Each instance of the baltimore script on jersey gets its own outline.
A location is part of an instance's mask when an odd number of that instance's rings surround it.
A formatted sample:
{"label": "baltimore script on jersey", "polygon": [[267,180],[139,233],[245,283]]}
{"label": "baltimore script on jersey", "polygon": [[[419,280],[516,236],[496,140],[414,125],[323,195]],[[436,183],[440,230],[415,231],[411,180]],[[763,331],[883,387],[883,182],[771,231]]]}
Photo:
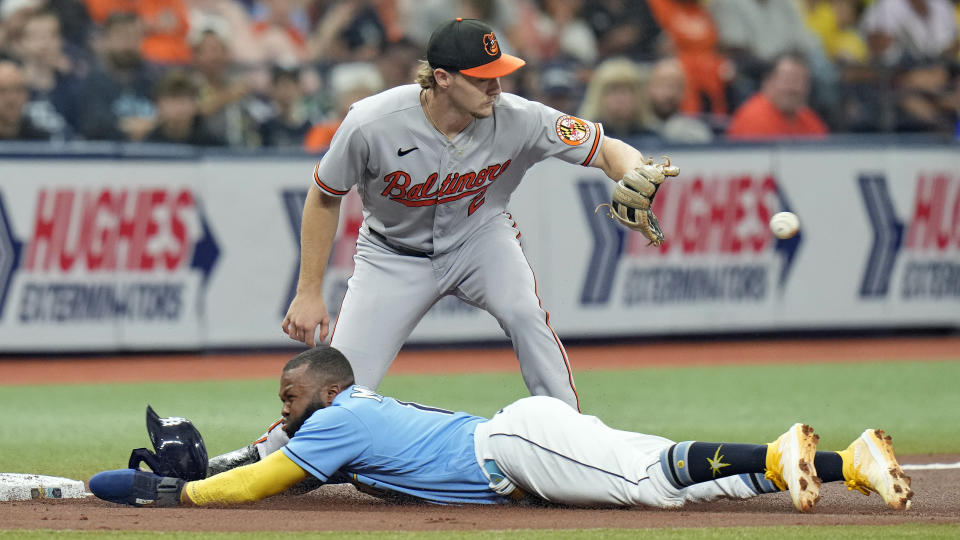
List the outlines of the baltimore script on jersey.
{"label": "baltimore script on jersey", "polygon": [[474,196],[467,210],[468,215],[472,215],[477,208],[484,203],[484,195],[488,187],[504,172],[511,163],[509,159],[501,164],[497,163],[482,168],[478,171],[448,173],[443,181],[436,190],[431,191],[440,175],[436,172],[432,173],[424,182],[410,186],[412,180],[409,173],[399,170],[387,174],[383,179],[387,184],[381,195],[406,206],[428,206],[449,203],[467,197]]}

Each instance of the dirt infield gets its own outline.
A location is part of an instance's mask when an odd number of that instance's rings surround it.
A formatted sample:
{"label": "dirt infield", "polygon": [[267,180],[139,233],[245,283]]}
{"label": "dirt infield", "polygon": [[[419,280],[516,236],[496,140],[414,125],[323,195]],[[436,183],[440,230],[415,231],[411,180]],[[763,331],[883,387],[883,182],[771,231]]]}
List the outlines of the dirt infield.
{"label": "dirt infield", "polygon": [[[660,528],[796,525],[889,525],[903,523],[960,523],[960,470],[944,471],[911,471],[916,494],[912,510],[905,512],[893,511],[884,506],[876,493],[868,497],[856,492],[849,492],[840,484],[825,484],[820,502],[811,514],[796,514],[787,494],[768,495],[745,501],[723,501],[715,503],[692,505],[680,510],[631,509],[589,509],[556,507],[400,505],[382,502],[345,486],[326,486],[306,495],[277,497],[237,508],[192,508],[142,509],[120,506],[95,499],[4,503],[0,525],[5,529],[44,529],[192,531],[295,531],[382,530],[387,531],[634,528]],[[926,459],[956,460],[957,456],[930,456]]]}
{"label": "dirt infield", "polygon": [[[237,508],[209,508],[139,509],[111,504],[92,498],[81,500],[42,500],[0,503],[0,529],[208,531],[382,530],[386,531],[633,528],[798,525],[886,525],[904,523],[960,523],[960,469],[909,471],[916,494],[911,511],[898,513],[885,507],[876,494],[866,497],[837,483],[823,486],[822,499],[812,514],[796,514],[786,494],[769,495],[746,501],[728,501],[695,505],[672,511],[641,508],[621,509],[585,509],[554,507],[397,505],[359,493],[349,486],[326,486],[307,495],[277,497]],[[575,371],[660,366],[892,360],[933,360],[958,357],[960,338],[946,338],[714,343],[569,348]],[[244,355],[163,356],[57,359],[0,359],[0,380],[5,384],[21,384],[191,379],[244,378],[275,377],[290,354]],[[511,349],[403,352],[389,373],[451,373],[518,370]],[[957,463],[960,455],[903,456],[902,464]]]}

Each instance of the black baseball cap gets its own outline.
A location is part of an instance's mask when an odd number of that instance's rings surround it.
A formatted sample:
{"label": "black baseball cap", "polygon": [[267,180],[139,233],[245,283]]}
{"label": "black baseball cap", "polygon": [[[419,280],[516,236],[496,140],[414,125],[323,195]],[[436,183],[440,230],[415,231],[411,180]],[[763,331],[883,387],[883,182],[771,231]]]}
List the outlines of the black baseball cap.
{"label": "black baseball cap", "polygon": [[496,78],[508,75],[525,64],[524,60],[512,55],[502,53],[493,29],[481,20],[457,18],[439,26],[430,37],[427,49],[427,60],[431,67],[457,71],[465,75],[480,78]]}

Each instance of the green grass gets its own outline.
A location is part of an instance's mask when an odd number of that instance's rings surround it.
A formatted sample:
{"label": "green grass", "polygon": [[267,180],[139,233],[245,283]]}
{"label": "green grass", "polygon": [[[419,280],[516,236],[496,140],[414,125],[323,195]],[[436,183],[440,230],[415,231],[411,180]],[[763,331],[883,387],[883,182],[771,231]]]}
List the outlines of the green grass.
{"label": "green grass", "polygon": [[[576,377],[583,413],[597,416],[612,427],[661,435],[676,440],[762,442],[772,440],[798,420],[811,424],[821,436],[821,449],[843,448],[866,428],[880,427],[893,436],[897,453],[960,453],[960,390],[960,362],[826,364],[794,366],[745,366],[579,372]],[[507,374],[431,378],[408,376],[387,378],[380,389],[386,394],[484,415],[494,414],[502,405],[527,394],[518,376]]]}
{"label": "green grass", "polygon": [[[960,453],[960,395],[955,386],[960,377],[960,361],[946,362],[709,367],[581,372],[576,376],[583,412],[600,417],[612,427],[659,434],[677,440],[761,442],[771,440],[796,420],[812,424],[821,435],[821,448],[841,448],[867,427],[882,427],[894,436],[897,453]],[[247,444],[279,415],[278,380],[270,380],[175,383],[0,386],[0,472],[26,472],[85,479],[100,470],[123,467],[133,447],[150,447],[144,425],[144,408],[149,403],[163,416],[187,416],[203,433],[212,456]],[[838,538],[842,539],[893,538],[960,538],[960,525],[907,525],[876,527],[779,527],[687,529],[386,532],[291,533],[287,532],[226,533],[103,531],[0,530],[0,538],[117,539],[163,538],[193,540],[211,538],[247,539],[336,538],[340,539],[409,538],[477,539],[634,538]],[[397,398],[490,416],[504,405],[527,394],[519,375],[514,374],[389,376],[379,390]]]}
{"label": "green grass", "polygon": [[[598,416],[612,427],[662,435],[675,440],[762,442],[771,440],[796,420],[812,424],[821,436],[821,449],[840,449],[867,427],[882,427],[892,434],[898,454],[960,452],[960,396],[955,383],[960,380],[960,362],[922,362],[914,363],[879,363],[714,367],[581,372],[576,376],[583,412]],[[144,408],[149,402],[161,416],[186,416],[202,431],[211,456],[237,448],[256,438],[279,415],[278,380],[177,383],[0,386],[0,472],[27,472],[86,479],[99,470],[124,467],[132,447],[150,447],[144,424]],[[527,394],[518,374],[497,374],[436,376],[389,376],[379,390],[399,398],[489,416],[506,404]]]}
{"label": "green grass", "polygon": [[577,376],[584,411],[598,416],[614,427],[658,434],[676,440],[763,442],[772,440],[797,420],[812,425],[821,436],[820,447],[824,449],[841,449],[866,428],[882,428],[893,436],[895,448],[900,454],[960,452],[960,391],[956,388],[960,377],[960,361],[947,362],[906,363],[830,364],[780,366],[749,366],[646,370],[630,372],[583,373]]}
{"label": "green grass", "polygon": [[302,538],[326,538],[344,540],[398,539],[489,540],[499,539],[522,540],[555,540],[586,538],[612,540],[642,538],[654,540],[693,539],[741,539],[746,540],[827,538],[847,540],[898,539],[954,539],[960,534],[960,525],[935,525],[906,524],[885,527],[837,526],[755,527],[660,529],[527,530],[493,531],[347,532],[290,532],[204,533],[176,532],[158,533],[126,531],[117,532],[97,531],[57,531],[45,530],[23,531],[0,531],[0,539],[13,538],[28,540],[34,539],[83,540],[102,538],[113,540],[163,539],[176,540],[215,539],[246,540],[294,540]]}

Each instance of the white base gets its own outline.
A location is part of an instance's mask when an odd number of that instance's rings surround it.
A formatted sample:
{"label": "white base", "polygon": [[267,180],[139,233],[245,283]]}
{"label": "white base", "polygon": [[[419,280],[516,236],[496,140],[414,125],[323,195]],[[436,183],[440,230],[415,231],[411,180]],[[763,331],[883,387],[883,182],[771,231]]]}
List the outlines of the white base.
{"label": "white base", "polygon": [[0,501],[12,501],[38,499],[84,498],[87,494],[83,482],[66,478],[33,474],[11,473],[0,473]]}

